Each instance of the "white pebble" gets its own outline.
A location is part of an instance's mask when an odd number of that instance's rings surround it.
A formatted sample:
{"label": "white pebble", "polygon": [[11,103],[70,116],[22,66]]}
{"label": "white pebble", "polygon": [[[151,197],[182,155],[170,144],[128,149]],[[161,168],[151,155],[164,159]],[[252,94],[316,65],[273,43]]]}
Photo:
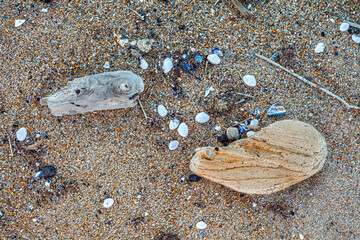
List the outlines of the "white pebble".
{"label": "white pebble", "polygon": [[335,21],[332,17],[330,20],[330,22],[335,23]]}
{"label": "white pebble", "polygon": [[207,226],[207,224],[203,221],[201,221],[196,224],[196,228],[201,229],[201,230],[206,228]]}
{"label": "white pebble", "polygon": [[249,131],[246,133],[247,137],[250,137],[256,133],[253,131]]}
{"label": "white pebble", "polygon": [[129,42],[131,43],[129,44],[133,46],[137,44],[137,41],[135,40],[131,42]]}
{"label": "white pebble", "polygon": [[104,200],[103,205],[105,208],[108,208],[112,206],[114,202],[115,201],[111,198],[108,198]]}
{"label": "white pebble", "polygon": [[257,203],[252,203],[252,207],[256,207],[257,205]]}
{"label": "white pebble", "polygon": [[19,27],[20,26],[24,23],[25,23],[26,20],[21,19],[17,19],[16,21],[15,19],[15,27]]}
{"label": "white pebble", "polygon": [[120,41],[119,39],[119,44],[123,47],[130,42],[129,41],[128,39],[121,39]]}
{"label": "white pebble", "polygon": [[165,117],[167,114],[167,110],[164,105],[162,105],[160,104],[157,109],[159,114],[161,117]]}
{"label": "white pebble", "polygon": [[183,137],[186,137],[188,134],[188,127],[186,123],[181,123],[179,126],[178,131],[179,135]]}
{"label": "white pebble", "polygon": [[342,23],[340,26],[340,31],[347,31],[349,29],[350,25],[347,23]]}
{"label": "white pebble", "polygon": [[50,182],[48,182],[46,181],[44,185],[45,185],[45,187],[49,188],[50,186]]}
{"label": "white pebble", "polygon": [[145,70],[146,69],[147,69],[149,65],[148,64],[145,59],[141,59],[140,62],[140,67]]}
{"label": "white pebble", "polygon": [[24,141],[26,139],[27,135],[27,129],[23,127],[21,128],[16,132],[16,136],[19,141]]}
{"label": "white pebble", "polygon": [[207,59],[210,63],[215,64],[220,64],[221,61],[218,55],[216,54],[211,54],[207,56]]}
{"label": "white pebble", "polygon": [[176,119],[172,119],[174,120],[170,120],[169,126],[170,130],[175,130],[179,125],[180,121]]}
{"label": "white pebble", "polygon": [[221,131],[221,127],[217,125],[216,127],[215,125],[215,130],[220,131]]}
{"label": "white pebble", "polygon": [[259,122],[257,119],[253,119],[255,120],[251,120],[249,125],[254,126],[258,126]]}
{"label": "white pebble", "polygon": [[171,58],[166,58],[163,62],[163,69],[164,73],[166,73],[170,72],[170,71],[173,67],[173,62]]}
{"label": "white pebble", "polygon": [[146,211],[144,214],[145,217],[149,215],[148,211],[147,213]]}
{"label": "white pebble", "polygon": [[174,140],[170,142],[169,145],[169,150],[174,150],[179,146],[179,142],[176,140]]}
{"label": "white pebble", "polygon": [[315,53],[322,53],[324,51],[325,47],[324,43],[320,43],[316,46],[315,51]]}
{"label": "white pebble", "polygon": [[110,68],[110,66],[109,62],[105,62],[105,65],[104,63],[103,68],[108,69]]}
{"label": "white pebble", "polygon": [[203,123],[207,122],[210,118],[210,117],[207,113],[203,112],[200,112],[200,113],[196,115],[195,120],[195,121],[199,123]]}
{"label": "white pebble", "polygon": [[303,235],[299,233],[299,238],[302,240],[304,239],[304,236]]}
{"label": "white pebble", "polygon": [[355,34],[353,35],[352,36],[352,40],[357,43],[360,43],[360,35],[356,34]]}
{"label": "white pebble", "polygon": [[243,78],[244,83],[248,86],[253,87],[257,86],[256,85],[256,78],[252,75],[245,75]]}
{"label": "white pebble", "polygon": [[41,8],[41,12],[45,12],[44,13],[48,12],[48,9],[43,8],[42,10]]}
{"label": "white pebble", "polygon": [[205,96],[203,97],[207,97],[210,93],[210,92],[216,90],[212,87],[208,87],[210,88],[207,88],[205,92]]}

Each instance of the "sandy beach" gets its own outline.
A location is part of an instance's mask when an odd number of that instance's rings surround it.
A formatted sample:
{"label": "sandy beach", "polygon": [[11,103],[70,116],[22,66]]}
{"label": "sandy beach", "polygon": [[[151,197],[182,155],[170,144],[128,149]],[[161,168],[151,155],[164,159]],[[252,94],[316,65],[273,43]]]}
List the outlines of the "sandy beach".
{"label": "sandy beach", "polygon": [[[338,100],[303,82],[254,55],[261,54],[344,99],[349,105],[360,106],[360,45],[353,40],[353,35],[359,34],[360,29],[353,27],[340,32],[340,25],[346,21],[360,24],[359,1],[294,1],[247,1],[243,4],[253,12],[253,17],[243,18],[229,1],[132,0],[14,1],[5,0],[0,2],[0,165],[0,239],[279,239],[360,239],[359,159],[360,129],[359,110],[348,108]],[[189,162],[198,147],[221,146],[217,139],[230,126],[256,117],[252,114],[257,108],[260,128],[283,119],[295,119],[311,124],[324,136],[328,145],[328,155],[323,169],[315,175],[285,190],[268,195],[249,195],[237,192],[208,180],[190,181]],[[139,97],[148,120],[139,105],[129,108],[94,112],[80,115],[52,116],[48,107],[40,105],[40,99],[55,92],[75,78],[111,71],[131,71],[144,79],[145,89]],[[180,136],[177,130],[169,130],[169,121],[175,118],[188,125],[190,131],[186,137]],[[40,168],[49,165],[56,167],[56,175],[50,178],[33,178]],[[286,108],[286,115],[267,116],[266,111],[274,101]],[[143,52],[130,42],[153,38],[151,51]],[[222,51],[220,64],[214,65],[205,59],[217,48]],[[166,57],[172,58],[174,66],[169,73],[163,73],[162,64]],[[245,75],[255,75],[256,87],[248,87],[241,78]],[[205,123],[195,122],[195,116],[200,112],[206,112],[211,118]],[[16,132],[23,127],[28,130],[25,141],[17,141]],[[158,115],[157,108],[161,103],[169,111],[165,117]],[[169,143],[173,140],[180,141],[176,150],[169,151]],[[114,199],[113,205],[107,208],[103,205],[106,198]],[[242,98],[237,92],[255,96],[239,103]],[[322,52],[316,53],[315,49],[320,42],[326,46]],[[220,98],[226,103],[222,112],[217,110]],[[28,150],[27,147],[41,141],[38,150]],[[205,230],[195,227],[200,220],[207,224]],[[140,59],[147,60],[148,69],[140,68]],[[114,33],[126,42],[122,45],[115,40]],[[215,89],[205,98],[205,90],[211,87]],[[15,20],[26,21],[15,27]],[[134,50],[141,54],[140,58],[134,57]],[[202,57],[201,62],[195,60],[196,56]]]}

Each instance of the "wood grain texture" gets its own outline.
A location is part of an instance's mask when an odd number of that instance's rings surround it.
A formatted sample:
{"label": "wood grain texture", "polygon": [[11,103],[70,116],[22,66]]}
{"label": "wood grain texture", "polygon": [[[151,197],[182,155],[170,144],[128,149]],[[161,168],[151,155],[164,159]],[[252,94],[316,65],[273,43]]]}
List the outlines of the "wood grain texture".
{"label": "wood grain texture", "polygon": [[292,120],[283,120],[270,125],[262,129],[251,137],[236,141],[226,147],[207,147],[196,149],[196,153],[191,160],[190,164],[190,168],[195,174],[233,189],[240,192],[251,194],[269,194],[282,190],[303,180],[317,173],[323,167],[327,154],[327,145],[325,139],[315,128],[308,124],[300,121]]}
{"label": "wood grain texture", "polygon": [[129,71],[115,71],[78,78],[77,78],[70,82],[63,88],[59,91],[47,97],[41,99],[40,104],[43,105],[48,105],[53,115],[57,116],[79,114],[100,110],[124,108],[132,107],[136,105],[136,100],[138,96],[144,89],[143,79],[137,75]]}

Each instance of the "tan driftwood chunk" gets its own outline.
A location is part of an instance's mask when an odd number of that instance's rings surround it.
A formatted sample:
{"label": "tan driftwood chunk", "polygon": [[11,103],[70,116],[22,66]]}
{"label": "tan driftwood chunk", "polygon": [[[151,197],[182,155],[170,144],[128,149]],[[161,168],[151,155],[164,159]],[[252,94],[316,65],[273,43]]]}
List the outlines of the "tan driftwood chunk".
{"label": "tan driftwood chunk", "polygon": [[41,105],[48,105],[53,115],[57,116],[78,114],[101,110],[124,108],[132,107],[136,105],[136,100],[138,96],[144,89],[143,79],[139,76],[129,71],[115,71],[78,78],[75,79],[67,84],[68,85],[59,91],[47,97],[41,99]]}
{"label": "tan driftwood chunk", "polygon": [[236,141],[226,147],[205,147],[196,149],[196,153],[191,160],[190,164],[190,168],[195,174],[233,189],[240,192],[251,194],[269,194],[282,190],[303,180],[315,174],[323,167],[327,153],[327,145],[325,139],[315,128],[308,124],[300,121],[290,120],[283,120],[270,125],[262,129],[251,137]]}

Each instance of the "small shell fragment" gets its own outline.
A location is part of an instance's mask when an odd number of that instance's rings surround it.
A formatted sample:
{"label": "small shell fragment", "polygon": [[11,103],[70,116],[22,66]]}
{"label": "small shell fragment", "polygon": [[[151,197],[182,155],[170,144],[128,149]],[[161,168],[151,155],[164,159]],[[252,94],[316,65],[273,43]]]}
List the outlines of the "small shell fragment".
{"label": "small shell fragment", "polygon": [[349,29],[350,25],[347,23],[342,23],[340,26],[340,31],[343,31],[341,32],[346,31]]}
{"label": "small shell fragment", "polygon": [[108,198],[104,200],[103,205],[105,208],[108,208],[112,206],[114,202],[115,201],[111,198]]}
{"label": "small shell fragment", "polygon": [[360,43],[360,35],[359,34],[355,34],[353,35],[352,36],[352,40],[356,43]]}
{"label": "small shell fragment", "polygon": [[316,46],[315,51],[315,53],[322,53],[324,51],[325,47],[324,43],[320,43]]}
{"label": "small shell fragment", "polygon": [[267,111],[267,115],[270,116],[284,115],[286,113],[286,109],[282,106],[277,106],[277,102],[275,102],[275,103],[271,105],[269,109]]}
{"label": "small shell fragment", "polygon": [[248,86],[251,87],[255,87],[256,85],[256,78],[252,75],[245,75],[243,78],[244,83]]}
{"label": "small shell fragment", "polygon": [[246,134],[247,137],[250,137],[256,133],[253,131],[248,131]]}
{"label": "small shell fragment", "polygon": [[176,119],[172,119],[174,120],[170,120],[169,126],[170,130],[175,130],[179,125],[180,121]]}
{"label": "small shell fragment", "polygon": [[196,122],[200,123],[204,123],[208,121],[209,121],[210,117],[207,113],[203,112],[200,112],[200,113],[196,115],[195,120]]}
{"label": "small shell fragment", "polygon": [[105,65],[104,63],[103,68],[108,69],[110,68],[110,66],[109,62],[105,62]]}
{"label": "small shell fragment", "polygon": [[137,46],[141,51],[145,52],[149,52],[151,50],[152,46],[152,45],[154,41],[153,39],[142,39],[137,42]]}
{"label": "small shell fragment", "polygon": [[216,54],[211,54],[207,56],[207,60],[211,63],[217,65],[218,63],[219,65],[221,61],[218,55]]}
{"label": "small shell fragment", "polygon": [[145,70],[146,69],[147,69],[149,65],[148,64],[145,59],[141,59],[140,62],[140,67]]}
{"label": "small shell fragment", "polygon": [[16,21],[15,19],[15,27],[19,27],[20,26],[24,23],[25,23],[26,20],[21,19],[17,19]]}
{"label": "small shell fragment", "polygon": [[27,133],[27,129],[23,127],[21,128],[16,132],[16,136],[19,142],[20,141],[24,141],[26,139]]}
{"label": "small shell fragment", "polygon": [[252,119],[254,120],[251,120],[249,125],[254,126],[258,126],[259,122],[257,119]]}
{"label": "small shell fragment", "polygon": [[160,104],[157,109],[158,112],[161,117],[165,117],[167,114],[167,110],[164,105],[162,105]]}
{"label": "small shell fragment", "polygon": [[196,225],[196,228],[201,229],[201,230],[207,228],[207,224],[203,221],[199,221]]}
{"label": "small shell fragment", "polygon": [[183,137],[186,137],[188,134],[188,127],[186,123],[181,123],[179,126],[178,131],[179,135]]}
{"label": "small shell fragment", "polygon": [[175,140],[174,140],[170,142],[169,145],[169,150],[175,150],[179,145],[179,141]]}
{"label": "small shell fragment", "polygon": [[164,73],[166,73],[170,72],[170,71],[173,67],[173,62],[171,58],[165,58],[163,62],[163,69]]}

